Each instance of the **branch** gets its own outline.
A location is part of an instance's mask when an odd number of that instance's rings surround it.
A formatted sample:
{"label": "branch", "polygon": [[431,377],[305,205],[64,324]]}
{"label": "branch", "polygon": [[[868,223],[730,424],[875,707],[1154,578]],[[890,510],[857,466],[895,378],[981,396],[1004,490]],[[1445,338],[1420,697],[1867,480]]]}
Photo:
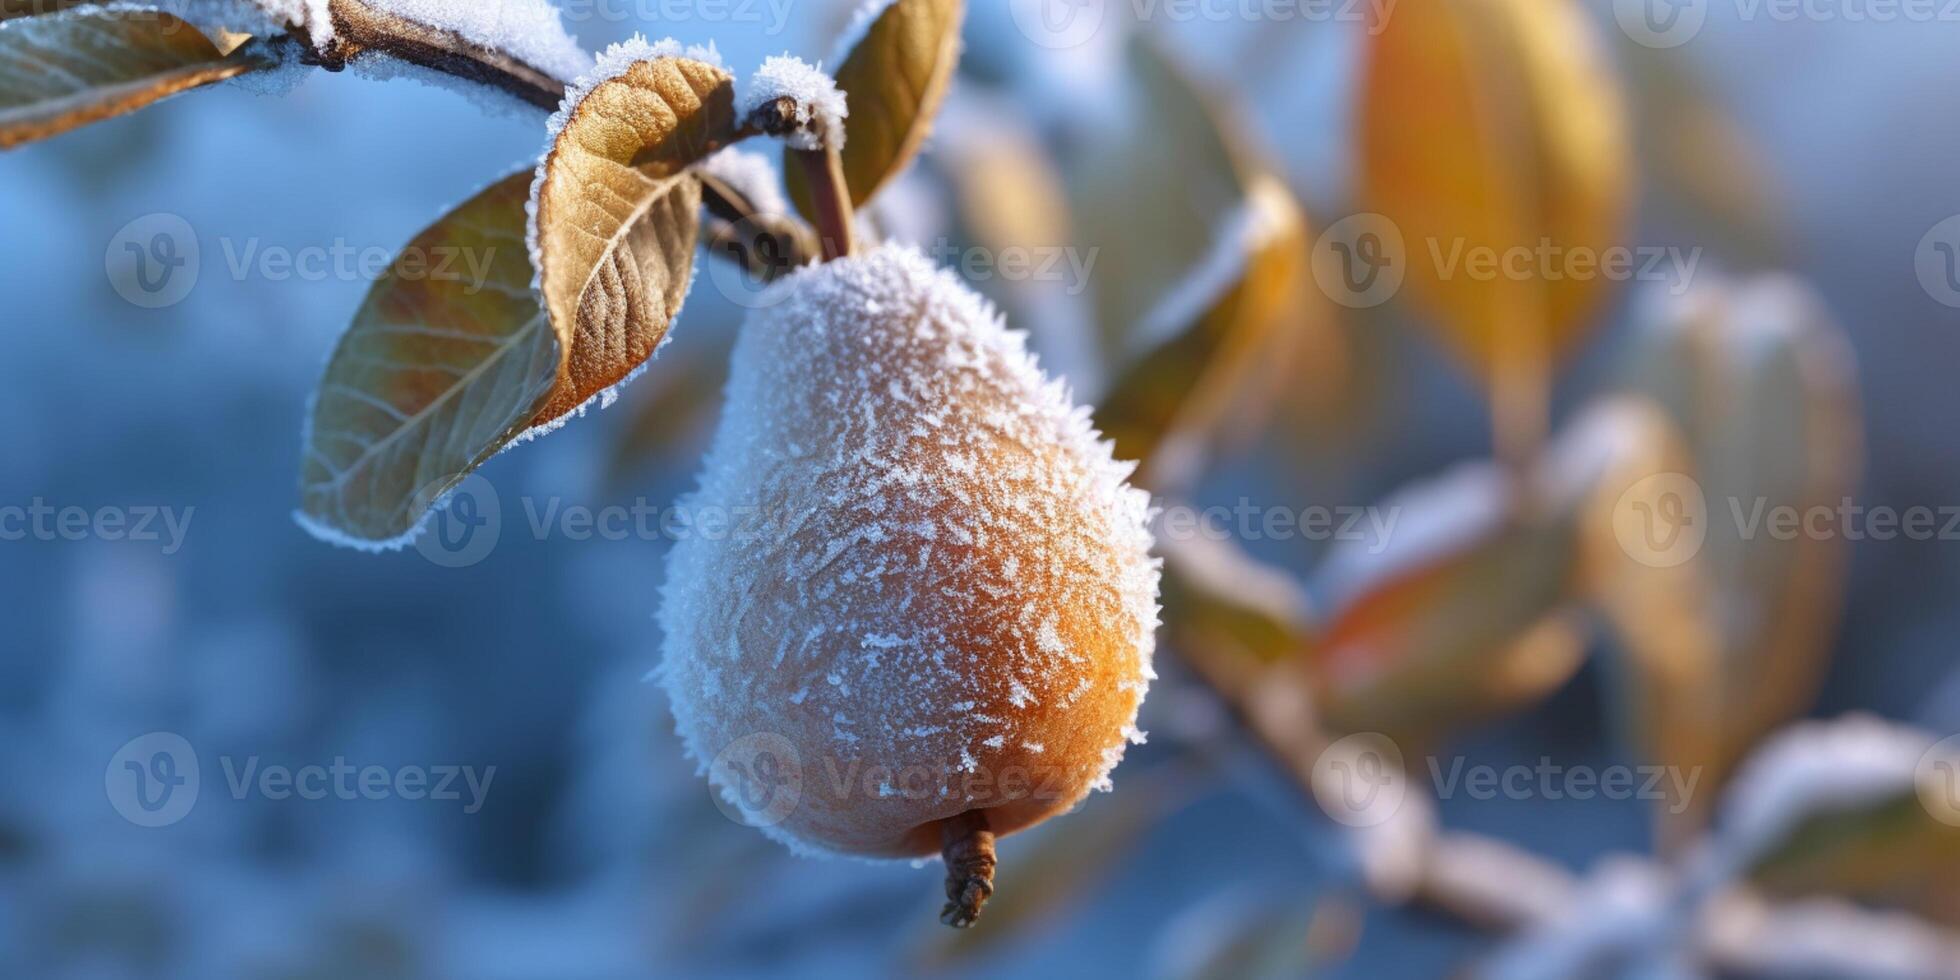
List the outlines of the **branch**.
{"label": "branch", "polygon": [[429,69],[500,89],[518,99],[549,112],[557,110],[566,92],[565,82],[505,52],[484,47],[455,32],[430,27],[372,7],[360,0],[330,0],[330,10],[336,39],[329,50],[314,51],[308,61],[337,72],[364,53],[374,50]]}

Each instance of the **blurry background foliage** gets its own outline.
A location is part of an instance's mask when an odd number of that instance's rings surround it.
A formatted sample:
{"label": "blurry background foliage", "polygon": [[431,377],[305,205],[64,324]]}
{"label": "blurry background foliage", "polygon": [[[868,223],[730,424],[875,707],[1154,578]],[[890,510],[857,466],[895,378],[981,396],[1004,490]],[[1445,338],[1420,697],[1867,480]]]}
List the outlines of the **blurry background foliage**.
{"label": "blurry background foliage", "polygon": [[[211,271],[238,242],[407,241],[433,214],[536,154],[536,120],[485,119],[451,93],[321,74],[278,101],[221,88],[0,159],[15,259],[0,274],[16,309],[4,343],[0,499],[166,500],[200,507],[195,543],[177,558],[110,545],[7,544],[0,560],[12,645],[0,673],[0,968],[31,976],[470,977],[1071,971],[1181,977],[1494,975],[1954,976],[1960,962],[1960,815],[1934,742],[1960,728],[1959,553],[1946,542],[1747,534],[1728,509],[1951,506],[1960,484],[1951,438],[1955,317],[1913,286],[1911,247],[1960,202],[1946,175],[1960,140],[1861,102],[1897,77],[1952,100],[1951,26],[1712,23],[1698,43],[1665,50],[1629,41],[1611,4],[1556,0],[1401,0],[1386,23],[1131,23],[1140,7],[1112,2],[1104,29],[1073,48],[1039,44],[1018,1],[967,10],[962,64],[919,167],[894,182],[846,161],[872,228],[962,257],[1065,248],[1096,259],[1089,279],[975,278],[1096,414],[1166,509],[1221,507],[1207,534],[1159,527],[1166,564],[1162,678],[1114,792],[1003,847],[1002,891],[980,929],[952,934],[922,915],[937,878],[879,865],[810,866],[721,816],[688,771],[646,671],[660,541],[572,542],[513,534],[490,560],[464,571],[325,551],[285,523],[300,401],[367,284],[261,282],[216,274],[184,305],[151,314],[118,305],[95,264],[115,228],[145,212],[183,213],[199,230]],[[515,526],[535,498],[601,506],[677,496],[713,421],[738,305],[700,288],[674,343],[615,408],[487,469]],[[178,731],[213,754],[497,764],[495,805],[472,817],[384,804],[218,802],[164,832],[138,830],[101,805],[100,763],[133,734]],[[1690,280],[1444,274],[1429,248],[1695,250]],[[1455,766],[1663,767],[1695,779],[1638,801],[1438,793]],[[782,48],[824,51],[849,9],[796,4],[789,38],[748,23],[569,21],[588,48],[639,28],[717,44],[737,71]],[[1316,541],[1232,527],[1236,503],[1393,515],[1386,536]],[[1684,479],[1706,497],[1705,539],[1686,556],[1629,545],[1629,516],[1671,512]],[[254,48],[227,49],[192,32],[151,53],[151,70],[197,85],[242,71]],[[1355,303],[1326,276],[1397,232],[1405,278],[1386,302]],[[1362,765],[1392,805],[1362,821],[1328,806],[1328,772]],[[483,440],[513,436],[550,379],[530,378]],[[380,297],[356,321],[410,317]],[[1,63],[6,86],[44,83]]]}

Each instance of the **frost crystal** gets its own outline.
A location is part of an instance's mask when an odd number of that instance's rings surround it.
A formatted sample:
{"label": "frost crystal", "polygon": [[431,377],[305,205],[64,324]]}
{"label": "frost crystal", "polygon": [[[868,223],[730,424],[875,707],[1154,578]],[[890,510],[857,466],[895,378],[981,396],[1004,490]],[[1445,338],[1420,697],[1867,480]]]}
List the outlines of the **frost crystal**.
{"label": "frost crystal", "polygon": [[[548,0],[364,0],[371,6],[431,27],[452,32],[481,47],[504,52],[565,82],[578,77],[590,68],[592,59],[565,30],[557,7]],[[325,0],[304,0],[323,5]],[[299,0],[279,0],[290,4]]]}
{"label": "frost crystal", "polygon": [[679,508],[730,514],[730,533],[683,538],[670,556],[660,618],[667,646],[660,672],[690,752],[706,766],[730,743],[754,732],[778,733],[800,747],[804,792],[795,815],[765,831],[800,850],[904,857],[923,851],[905,832],[978,805],[959,779],[891,799],[854,787],[841,802],[821,798],[829,773],[858,765],[948,773],[1054,775],[1062,810],[1107,777],[1137,733],[1133,722],[1152,673],[1159,566],[1149,555],[1149,496],[1125,484],[1134,466],[1118,462],[1062,384],[1048,379],[986,301],[912,249],[887,245],[865,255],[801,269],[774,286],[744,325],[733,358],[725,409],[697,490]]}
{"label": "frost crystal", "polygon": [[737,109],[739,116],[746,118],[761,106],[786,97],[795,103],[798,130],[787,137],[786,142],[797,149],[814,150],[826,147],[842,148],[844,144],[844,123],[848,110],[844,94],[827,74],[797,58],[785,55],[768,57],[742,90]]}

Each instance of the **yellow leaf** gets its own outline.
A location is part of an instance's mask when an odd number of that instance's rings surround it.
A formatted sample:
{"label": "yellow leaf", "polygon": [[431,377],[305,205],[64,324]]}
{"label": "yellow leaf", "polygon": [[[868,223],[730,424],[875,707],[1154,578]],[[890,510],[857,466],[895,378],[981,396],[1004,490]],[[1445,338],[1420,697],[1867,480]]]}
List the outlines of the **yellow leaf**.
{"label": "yellow leaf", "polygon": [[564,123],[547,155],[534,191],[533,236],[544,306],[562,349],[559,379],[551,397],[533,422],[541,427],[556,422],[629,379],[658,348],[679,311],[691,280],[701,199],[700,180],[686,169],[728,141],[735,131],[732,77],[719,68],[687,58],[661,57],[636,62],[623,73],[596,86],[576,104],[563,107]]}
{"label": "yellow leaf", "polygon": [[[1502,429],[1543,429],[1544,390],[1552,363],[1581,339],[1604,293],[1598,262],[1624,238],[1632,190],[1625,109],[1585,15],[1572,0],[1405,0],[1370,44],[1361,95],[1361,204],[1392,222],[1405,241],[1406,288],[1426,306],[1448,344],[1493,386]],[[1593,263],[1585,271],[1565,265],[1573,256]],[[1497,261],[1494,272],[1474,264],[1485,259]]]}
{"label": "yellow leaf", "polygon": [[271,62],[250,48],[227,54],[195,26],[160,10],[125,7],[96,8],[84,7],[44,16],[0,20],[0,150],[45,139],[94,122],[133,112],[170,96],[269,66]]}
{"label": "yellow leaf", "polygon": [[[849,111],[841,160],[853,203],[861,206],[910,165],[931,130],[958,63],[963,0],[893,0],[865,27],[863,35],[835,71],[836,85],[846,95]],[[785,165],[784,171],[793,200],[802,214],[814,216],[807,179],[802,167]]]}
{"label": "yellow leaf", "polygon": [[1121,373],[1101,402],[1097,414],[1098,427],[1117,444],[1117,457],[1145,461],[1143,483],[1161,488],[1180,485],[1177,463],[1159,459],[1156,451],[1175,435],[1195,439],[1208,436],[1255,390],[1247,386],[1290,332],[1307,333],[1308,286],[1307,258],[1311,243],[1303,213],[1287,188],[1275,178],[1263,176],[1252,179],[1240,213],[1185,297],[1174,298],[1166,315],[1178,324],[1165,340]]}
{"label": "yellow leaf", "polygon": [[[1632,559],[1621,562],[1621,609],[1606,606],[1642,676],[1628,677],[1640,727],[1662,740],[1648,745],[1663,761],[1704,765],[1710,785],[1719,785],[1740,756],[1764,734],[1807,711],[1823,679],[1842,606],[1850,529],[1837,526],[1839,507],[1854,491],[1861,453],[1862,425],[1851,350],[1810,289],[1787,277],[1767,277],[1735,285],[1709,284],[1646,318],[1634,359],[1631,386],[1658,401],[1686,441],[1660,468],[1675,475],[1654,478],[1615,506],[1615,519],[1657,522],[1653,534],[1688,533],[1667,549],[1655,550],[1623,526],[1620,546]],[[1757,524],[1780,512],[1824,520],[1795,535],[1778,535]],[[1663,582],[1641,600],[1626,601],[1635,581]]]}
{"label": "yellow leaf", "polygon": [[[530,288],[532,272],[525,247],[525,207],[532,175],[526,170],[496,183],[418,235],[373,288],[335,351],[317,392],[306,436],[302,469],[301,520],[323,537],[374,546],[397,544],[422,522],[425,509],[526,427],[557,377],[558,345]],[[484,268],[483,281],[433,270]],[[468,261],[445,262],[458,254]]]}
{"label": "yellow leaf", "polygon": [[[1682,433],[1660,405],[1640,396],[1622,396],[1605,402],[1590,413],[1595,471],[1579,523],[1582,591],[1616,633],[1627,660],[1613,678],[1622,710],[1616,714],[1649,759],[1689,772],[1709,772],[1719,756],[1721,716],[1713,682],[1720,656],[1716,612],[1700,568],[1688,559],[1696,545],[1693,529],[1705,527],[1708,515],[1691,501],[1693,457]],[[1656,801],[1662,851],[1671,852],[1691,839],[1704,821],[1712,795],[1702,786],[1686,800],[1673,795],[1680,786],[1670,781],[1667,798]]]}

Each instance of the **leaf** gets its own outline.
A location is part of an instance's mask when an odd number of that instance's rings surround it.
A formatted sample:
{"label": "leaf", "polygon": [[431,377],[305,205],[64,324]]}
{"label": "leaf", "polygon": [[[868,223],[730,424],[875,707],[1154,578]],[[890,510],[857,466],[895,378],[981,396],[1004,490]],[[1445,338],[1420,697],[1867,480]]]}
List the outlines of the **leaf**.
{"label": "leaf", "polygon": [[545,309],[559,340],[562,359],[556,389],[533,423],[540,426],[555,424],[596,398],[604,404],[616,387],[636,373],[664,340],[690,286],[701,202],[700,180],[686,169],[732,138],[734,128],[733,79],[722,69],[688,58],[658,57],[636,62],[618,76],[599,83],[576,104],[562,109],[563,123],[544,162],[533,193],[535,215],[532,230]]}
{"label": "leaf", "polygon": [[[418,235],[371,291],[336,350],[318,390],[306,439],[302,478],[301,521],[324,536],[369,545],[397,545],[421,523],[424,508],[520,433],[552,390],[558,364],[557,341],[529,287],[532,273],[525,244],[525,207],[532,175],[527,170],[499,181]],[[488,274],[482,283],[428,272],[442,256],[484,255]]]}
{"label": "leaf", "polygon": [[1138,33],[1128,40],[1123,65],[1129,103],[1121,116],[1084,133],[1083,147],[1065,160],[1065,177],[1077,220],[1077,246],[1095,253],[1099,270],[1115,270],[1095,277],[1099,344],[1107,363],[1124,365],[1163,340],[1140,331],[1154,311],[1205,261],[1229,226],[1220,221],[1247,197],[1243,136],[1235,121],[1205,96],[1148,36]]}
{"label": "leaf", "polygon": [[1301,584],[1284,570],[1259,563],[1232,542],[1203,532],[1183,533],[1160,530],[1158,549],[1164,558],[1162,589],[1165,625],[1171,644],[1189,659],[1199,657],[1208,661],[1228,661],[1250,667],[1280,663],[1301,657],[1315,640],[1311,602]]}
{"label": "leaf", "polygon": [[[1826,533],[1771,534],[1749,516],[1839,514],[1841,502],[1852,497],[1860,464],[1862,428],[1853,357],[1848,344],[1809,287],[1780,275],[1734,284],[1711,284],[1645,317],[1628,386],[1655,399],[1686,436],[1686,462],[1674,468],[1692,478],[1673,492],[1699,499],[1706,512],[1705,533],[1682,565],[1675,591],[1706,603],[1702,666],[1693,668],[1683,626],[1660,634],[1661,624],[1686,620],[1635,607],[1614,618],[1658,703],[1632,692],[1629,698],[1651,731],[1702,732],[1708,783],[1719,784],[1744,751],[1767,732],[1807,711],[1824,678],[1843,601],[1850,530],[1829,525]],[[1693,697],[1664,695],[1662,688],[1686,684]]]}
{"label": "leaf", "polygon": [[[853,203],[862,207],[912,163],[930,132],[958,64],[964,4],[961,0],[893,0],[865,28],[864,34],[837,68],[834,78],[849,107],[841,160]],[[807,177],[802,167],[787,165],[783,167],[792,198],[802,215],[815,217]]]}
{"label": "leaf", "polygon": [[[1688,771],[1703,772],[1714,764],[1720,740],[1713,677],[1720,656],[1716,612],[1700,569],[1691,562],[1674,560],[1693,546],[1686,525],[1707,520],[1699,514],[1684,517],[1679,538],[1654,521],[1677,512],[1693,458],[1684,436],[1667,412],[1647,397],[1620,395],[1592,408],[1581,428],[1592,430],[1590,490],[1580,519],[1581,591],[1616,633],[1626,657],[1610,666],[1619,726],[1634,738],[1647,758]],[[1704,818],[1712,793],[1696,791],[1684,800],[1674,794],[1678,784],[1667,783],[1665,798],[1656,800],[1662,852],[1671,853],[1691,839]]]}
{"label": "leaf", "polygon": [[1571,608],[1577,553],[1575,530],[1568,506],[1537,507],[1540,491],[1488,464],[1468,464],[1438,480],[1391,497],[1377,509],[1398,523],[1380,540],[1344,539],[1336,543],[1318,573],[1325,594],[1337,596],[1313,664],[1321,711],[1332,729],[1382,733],[1419,748],[1453,727],[1535,702],[1565,682],[1580,665],[1587,635]]}
{"label": "leaf", "polygon": [[81,7],[46,16],[0,20],[0,149],[9,149],[140,109],[179,93],[219,82],[271,65],[271,60],[249,47],[227,53],[191,24],[163,11],[125,7]]}
{"label": "leaf", "polygon": [[[1215,431],[1236,406],[1254,415],[1261,411],[1247,406],[1249,380],[1256,378],[1289,333],[1310,331],[1307,257],[1311,244],[1303,212],[1284,184],[1268,175],[1254,178],[1235,222],[1216,245],[1219,251],[1188,279],[1183,290],[1160,308],[1178,325],[1168,338],[1121,373],[1101,402],[1096,417],[1099,429],[1116,443],[1116,456],[1145,462],[1141,483],[1163,489],[1180,487],[1199,466],[1159,458],[1156,452],[1175,436],[1197,441]],[[1239,432],[1257,428],[1256,420],[1240,419]]]}
{"label": "leaf", "polygon": [[1906,907],[1950,924],[1960,924],[1960,751],[1929,732],[1861,715],[1802,723],[1774,735],[1743,765],[1723,801],[1721,827],[1702,869],[1718,883],[1740,876],[1776,899],[1831,894]]}
{"label": "leaf", "polygon": [[1485,379],[1520,377],[1539,385],[1555,358],[1576,346],[1603,296],[1603,276],[1541,272],[1477,277],[1451,258],[1483,250],[1500,257],[1523,250],[1536,264],[1541,246],[1598,257],[1625,238],[1633,188],[1624,106],[1584,12],[1568,0],[1406,0],[1371,42],[1361,91],[1361,204],[1392,221],[1406,242],[1407,288],[1429,309],[1447,342]]}

